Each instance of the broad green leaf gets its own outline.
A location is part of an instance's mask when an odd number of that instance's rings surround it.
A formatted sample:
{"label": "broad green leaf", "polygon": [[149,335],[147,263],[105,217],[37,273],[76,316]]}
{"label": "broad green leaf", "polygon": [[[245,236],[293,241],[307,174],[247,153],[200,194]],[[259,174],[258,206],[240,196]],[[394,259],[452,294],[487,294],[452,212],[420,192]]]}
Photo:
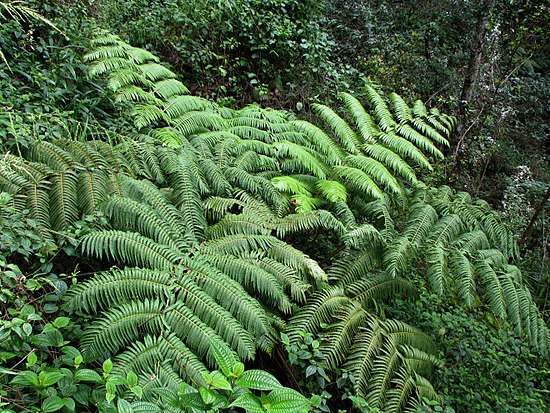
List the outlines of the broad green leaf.
{"label": "broad green leaf", "polygon": [[40,382],[41,380],[41,385],[45,387],[48,387],[58,382],[64,375],[60,372],[51,372],[45,373],[43,377],[42,375],[43,371],[39,376]]}
{"label": "broad green leaf", "polygon": [[272,375],[262,370],[249,370],[244,372],[236,381],[236,385],[246,388],[250,389],[263,390],[271,390],[276,389],[282,387],[278,380]]}
{"label": "broad green leaf", "polygon": [[57,328],[61,328],[65,327],[69,324],[70,320],[70,318],[66,317],[59,317],[54,320],[53,325]]}
{"label": "broad green leaf", "polygon": [[239,407],[245,409],[249,413],[264,413],[260,399],[255,395],[251,393],[245,393],[238,397],[230,406],[233,407]]}
{"label": "broad green leaf", "polygon": [[81,369],[76,371],[75,376],[75,380],[78,381],[100,383],[103,381],[102,377],[95,371],[88,369]]}
{"label": "broad green leaf", "polygon": [[113,367],[113,362],[110,360],[112,359],[108,359],[104,361],[103,366],[103,372],[105,373],[109,373],[111,372]]}
{"label": "broad green leaf", "polygon": [[265,403],[264,404],[268,412],[276,413],[301,412],[307,412],[309,409],[310,403],[308,399],[298,392],[292,389],[286,388],[279,388],[269,393],[264,399]]}
{"label": "broad green leaf", "polygon": [[133,413],[133,410],[131,404],[127,401],[121,398],[119,398],[117,402],[117,407],[118,413]]}
{"label": "broad green leaf", "polygon": [[128,386],[131,387],[135,386],[138,382],[138,378],[136,374],[132,371],[131,371],[127,373],[127,377],[126,378]]}
{"label": "broad green leaf", "polygon": [[230,390],[232,389],[231,385],[227,380],[223,374],[218,371],[213,371],[211,374],[212,380],[208,383],[211,388],[213,388],[225,390]]}
{"label": "broad green leaf", "polygon": [[48,412],[52,412],[57,411],[64,407],[65,405],[64,400],[57,396],[49,396],[51,397],[46,398],[42,404],[42,411],[47,413]]}

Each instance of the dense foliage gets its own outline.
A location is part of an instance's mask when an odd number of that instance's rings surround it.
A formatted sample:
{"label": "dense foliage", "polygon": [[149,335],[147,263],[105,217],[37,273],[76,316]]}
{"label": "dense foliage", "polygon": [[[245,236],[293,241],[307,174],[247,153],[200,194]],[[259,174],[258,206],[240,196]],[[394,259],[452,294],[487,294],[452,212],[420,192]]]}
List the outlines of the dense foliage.
{"label": "dense foliage", "polygon": [[525,2],[405,2],[399,5],[376,2],[255,1],[104,1],[0,2],[0,386],[0,407],[7,412],[97,411],[102,412],[367,412],[492,411],[545,412],[548,407],[550,331],[546,322],[548,282],[546,247],[548,186],[542,150],[547,127],[543,104],[546,80],[547,6]]}

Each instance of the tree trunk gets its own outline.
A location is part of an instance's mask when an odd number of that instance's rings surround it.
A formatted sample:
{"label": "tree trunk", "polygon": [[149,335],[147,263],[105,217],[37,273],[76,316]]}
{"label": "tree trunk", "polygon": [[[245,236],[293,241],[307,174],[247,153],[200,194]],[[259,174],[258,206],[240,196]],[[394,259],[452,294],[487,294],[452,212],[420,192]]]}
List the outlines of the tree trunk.
{"label": "tree trunk", "polygon": [[544,208],[550,197],[550,184],[542,201],[539,205],[529,223],[527,227],[524,231],[518,243],[521,247],[529,235],[538,217]]}
{"label": "tree trunk", "polygon": [[482,6],[480,13],[475,37],[472,42],[469,61],[465,76],[464,82],[461,95],[461,106],[464,107],[468,104],[472,97],[475,85],[479,76],[479,73],[485,45],[487,28],[486,28],[490,13],[494,0],[484,0]]}

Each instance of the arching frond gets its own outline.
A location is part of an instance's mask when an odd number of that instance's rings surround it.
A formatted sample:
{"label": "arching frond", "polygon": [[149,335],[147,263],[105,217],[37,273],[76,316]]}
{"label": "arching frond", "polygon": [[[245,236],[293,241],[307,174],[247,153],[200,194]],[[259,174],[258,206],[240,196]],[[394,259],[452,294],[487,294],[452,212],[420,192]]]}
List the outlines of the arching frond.
{"label": "arching frond", "polygon": [[317,114],[325,123],[334,135],[342,147],[349,153],[356,154],[360,152],[359,147],[360,149],[361,142],[358,137],[345,120],[341,118],[338,114],[328,107],[320,104],[315,104],[311,106]]}

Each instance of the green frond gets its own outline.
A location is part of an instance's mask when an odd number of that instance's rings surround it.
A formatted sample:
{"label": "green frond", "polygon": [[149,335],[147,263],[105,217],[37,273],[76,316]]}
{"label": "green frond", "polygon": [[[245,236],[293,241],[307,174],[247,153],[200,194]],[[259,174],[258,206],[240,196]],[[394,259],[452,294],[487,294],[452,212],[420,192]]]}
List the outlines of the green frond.
{"label": "green frond", "polygon": [[172,248],[157,243],[152,240],[137,233],[125,231],[98,231],[86,235],[81,239],[82,251],[86,254],[102,259],[104,257],[107,259],[118,260],[138,266],[161,269],[169,269],[182,258],[181,252]]}
{"label": "green frond", "polygon": [[163,79],[169,79],[177,77],[173,72],[166,67],[158,63],[152,62],[148,63],[140,64],[139,66],[135,65],[137,71],[138,70],[142,73],[145,78],[153,82]]}
{"label": "green frond", "polygon": [[251,235],[270,235],[274,224],[267,222],[264,217],[243,213],[236,215],[228,213],[224,215],[221,221],[208,227],[206,234],[207,239],[211,240],[221,238],[230,235],[246,234]]}
{"label": "green frond", "polygon": [[365,328],[356,335],[353,345],[350,349],[346,367],[352,371],[355,379],[354,388],[357,393],[363,397],[370,393],[370,389],[371,377],[373,373],[374,363],[375,359],[379,356],[382,347],[384,343],[384,331],[379,320],[373,317]]}
{"label": "green frond", "polygon": [[[211,328],[194,315],[193,312],[182,303],[176,303],[164,309],[164,316],[166,325],[196,354],[202,359],[206,359],[207,363],[213,368],[215,365],[215,359],[211,349],[211,342],[215,342],[217,346],[224,347],[229,351],[231,350],[221,337]],[[243,359],[248,359],[252,356],[246,349],[238,349],[242,352],[238,355]]]}
{"label": "green frond", "polygon": [[184,145],[188,144],[187,139],[177,130],[171,127],[163,127],[161,128],[156,128],[150,131],[150,135],[156,140],[165,145],[171,148],[177,148]]}
{"label": "green frond", "polygon": [[423,204],[423,205],[411,207],[405,229],[404,229],[403,234],[410,242],[413,245],[419,245],[422,241],[426,239],[433,230],[434,225],[438,222],[438,214],[432,206],[428,204]]}
{"label": "green frond", "polygon": [[[170,226],[173,238],[181,248],[185,248],[183,240],[189,238],[189,233],[191,229],[187,226],[189,221],[182,220],[182,215],[178,209],[168,201],[165,195],[158,190],[154,185],[147,181],[143,180],[139,181],[134,179],[129,178],[122,181],[122,188],[125,195],[137,201],[148,205],[152,208],[151,212],[155,212],[157,216],[165,221],[164,227]],[[154,232],[154,226],[151,226],[149,232]],[[178,185],[181,189],[181,182],[177,180]],[[138,225],[138,227],[133,227],[134,230],[139,228],[144,229]],[[126,221],[126,227],[132,221]],[[143,220],[145,218],[135,217],[139,220]],[[119,217],[122,221],[126,218]],[[127,220],[133,220],[129,216]],[[177,193],[173,195],[177,198]]]}
{"label": "green frond", "polygon": [[433,171],[432,165],[426,157],[414,144],[392,132],[388,133],[381,133],[377,140],[387,148],[393,151],[404,159],[409,159],[415,163],[420,167],[429,171]]}
{"label": "green frond", "polygon": [[296,314],[290,320],[287,326],[287,333],[293,342],[299,338],[300,333],[314,333],[318,332],[322,323],[328,323],[332,321],[334,312],[349,302],[349,298],[345,296],[343,289],[334,287],[329,287],[316,292],[311,296],[306,304],[298,310]]}
{"label": "green frond", "polygon": [[45,141],[37,141],[30,142],[28,157],[33,161],[39,163],[43,163],[55,171],[64,171],[78,169],[79,166],[72,155],[60,147],[49,142]]}
{"label": "green frond", "polygon": [[319,180],[315,182],[315,187],[320,191],[321,195],[329,201],[333,203],[337,203],[342,201],[345,202],[347,198],[347,194],[345,186],[336,181],[330,180]]}
{"label": "green frond", "polygon": [[267,303],[285,313],[290,313],[292,308],[291,303],[289,299],[284,292],[283,287],[279,282],[277,277],[252,263],[241,259],[231,255],[210,253],[211,254],[201,253],[201,256],[205,258],[213,265],[236,281],[255,296],[260,298],[262,302]]}
{"label": "green frond", "polygon": [[436,293],[442,294],[445,289],[448,270],[447,261],[447,251],[445,251],[443,247],[437,245],[426,249],[426,263],[428,264],[427,273],[428,279],[431,287]]}
{"label": "green frond", "polygon": [[297,131],[303,134],[309,141],[311,146],[324,155],[331,165],[340,165],[345,155],[344,150],[329,136],[321,129],[314,125],[308,122],[299,120],[289,122],[294,128]]}
{"label": "green frond", "polygon": [[191,259],[185,260],[186,271],[184,276],[189,277],[220,305],[227,310],[248,330],[258,336],[265,334],[270,330],[269,320],[264,308],[260,305],[258,301],[252,298],[239,283],[235,281],[212,265],[204,258],[199,255]]}
{"label": "green frond", "polygon": [[449,257],[448,263],[451,273],[454,274],[453,281],[456,285],[457,291],[459,296],[464,302],[469,308],[473,305],[476,293],[476,285],[475,270],[473,265],[467,257],[462,253],[458,251],[452,251]]}
{"label": "green frond", "polygon": [[361,278],[346,285],[346,293],[349,297],[365,306],[391,298],[407,293],[412,295],[415,291],[415,285],[404,279],[396,277],[391,277],[384,273],[379,274],[366,274]]}
{"label": "green frond", "polygon": [[159,62],[159,58],[150,52],[146,50],[140,48],[130,47],[128,50],[128,56],[134,63],[138,64],[142,64],[149,61],[155,62]]}
{"label": "green frond", "polygon": [[189,90],[179,81],[175,79],[165,79],[156,81],[151,87],[154,93],[165,101],[175,96],[185,95],[189,93]]}
{"label": "green frond", "polygon": [[426,137],[418,132],[410,126],[405,124],[406,125],[399,125],[397,128],[397,132],[403,137],[412,143],[417,147],[442,160],[444,157],[440,150]]}
{"label": "green frond", "polygon": [[70,312],[78,310],[83,310],[89,313],[96,313],[101,309],[108,309],[115,303],[125,303],[133,301],[142,301],[147,298],[159,298],[164,301],[168,301],[173,294],[173,288],[171,281],[171,276],[169,272],[136,268],[125,268],[124,270],[114,269],[108,272],[98,273],[92,278],[84,282],[79,283],[69,290],[64,297],[64,309]]}
{"label": "green frond", "polygon": [[81,341],[82,352],[86,360],[91,361],[115,353],[122,348],[135,341],[143,334],[155,334],[161,331],[165,326],[164,313],[167,305],[158,300],[150,300],[146,299],[142,301],[136,301],[120,305],[105,312],[85,329]]}
{"label": "green frond", "polygon": [[371,316],[364,310],[358,301],[350,300],[345,303],[333,313],[335,320],[325,332],[327,339],[321,349],[326,358],[326,361],[329,368],[334,369],[339,366],[344,362],[353,342],[362,326],[368,321]]}
{"label": "green frond", "polygon": [[402,189],[396,178],[393,175],[384,165],[375,159],[360,155],[350,155],[345,160],[352,166],[364,172],[375,179],[375,180],[383,185],[385,189],[394,193],[401,193]]}
{"label": "green frond", "polygon": [[255,140],[270,144],[274,143],[273,135],[266,131],[260,129],[247,126],[232,126],[227,129],[227,132],[237,136],[244,140]]}
{"label": "green frond", "polygon": [[52,227],[58,231],[62,231],[77,221],[79,217],[77,194],[78,175],[71,171],[59,172],[50,177],[50,212]]}
{"label": "green frond", "polygon": [[140,73],[132,70],[134,68],[117,68],[117,70],[110,73],[108,77],[107,86],[111,91],[115,92],[124,87],[132,85],[147,88],[152,88],[153,83],[149,81]]}
{"label": "green frond", "polygon": [[180,116],[172,120],[174,127],[180,131],[185,137],[189,137],[195,134],[216,130],[220,130],[225,128],[226,121],[221,116],[214,112],[204,111],[195,111],[197,110],[187,112]]}
{"label": "green frond", "polygon": [[413,105],[413,109],[412,110],[415,117],[424,117],[428,116],[428,113],[426,108],[424,104],[421,100],[416,100]]}
{"label": "green frond", "polygon": [[210,103],[205,99],[195,96],[184,94],[180,94],[180,95],[169,98],[164,105],[163,109],[168,115],[172,119],[178,118],[186,113],[194,111],[206,111],[210,107]]}
{"label": "green frond", "polygon": [[398,154],[387,148],[379,144],[366,144],[362,146],[367,154],[393,170],[397,174],[414,184],[417,180],[414,171]]}
{"label": "green frond", "polygon": [[456,239],[463,229],[462,219],[456,214],[450,214],[443,217],[438,221],[430,232],[431,232],[426,242],[431,245],[444,246],[448,246],[452,241]]}
{"label": "green frond", "polygon": [[232,191],[232,187],[223,173],[222,169],[211,159],[200,159],[199,162],[200,168],[204,171],[204,175],[207,183],[210,188],[213,195],[221,196],[225,196],[229,195]]}
{"label": "green frond", "polygon": [[258,117],[253,117],[245,116],[241,111],[236,113],[237,116],[230,119],[228,123],[230,127],[245,126],[252,128],[259,129],[265,131],[272,131],[272,124],[269,120]]}
{"label": "green frond", "polygon": [[326,125],[336,138],[336,139],[347,152],[354,154],[360,153],[361,142],[359,138],[347,122],[343,119],[335,112],[327,106],[319,104],[314,104],[312,107],[314,111]]}
{"label": "green frond", "polygon": [[438,131],[419,118],[414,118],[412,124],[416,130],[420,131],[422,135],[420,136],[424,136],[439,144],[449,147],[450,145],[449,141],[442,136]]}
{"label": "green frond", "polygon": [[311,285],[305,282],[299,275],[297,270],[268,257],[264,254],[255,252],[250,254],[241,256],[241,258],[267,271],[276,277],[285,290],[290,289],[290,296],[294,301],[305,302],[305,292],[310,289]]}
{"label": "green frond", "polygon": [[85,54],[83,58],[85,62],[91,62],[101,60],[114,58],[115,57],[124,59],[128,59],[128,53],[131,47],[123,42],[119,40],[110,44],[106,44],[99,46],[94,46],[93,50]]}
{"label": "green frond", "polygon": [[489,248],[489,242],[484,232],[480,230],[476,230],[462,234],[451,244],[455,247],[460,250],[470,254],[474,254],[477,250]]}
{"label": "green frond", "polygon": [[487,261],[483,259],[477,259],[474,264],[476,274],[484,289],[484,296],[487,301],[492,312],[497,316],[503,319],[506,319],[506,307],[505,298],[503,293],[503,289],[498,276],[495,271]]}
{"label": "green frond", "polygon": [[412,120],[412,111],[403,99],[396,93],[392,93],[388,96],[393,110],[396,115],[398,122],[402,124]]}
{"label": "green frond", "polygon": [[137,128],[144,128],[156,123],[168,122],[168,116],[155,104],[136,104],[133,109],[134,117],[134,122]]}
{"label": "green frond", "polygon": [[157,105],[161,102],[150,92],[146,91],[139,87],[134,85],[128,85],[117,90],[115,96],[115,102],[139,102],[152,104]]}
{"label": "green frond", "polygon": [[99,204],[105,199],[106,199],[109,193],[109,175],[103,171],[88,171],[82,172],[78,175],[77,195],[79,208],[84,215],[96,215],[99,208]]}
{"label": "green frond", "polygon": [[296,194],[292,196],[292,204],[296,205],[295,212],[299,214],[304,213],[312,212],[318,209],[324,202],[324,200],[320,198],[309,196],[305,194]]}
{"label": "green frond", "polygon": [[275,188],[282,192],[285,192],[291,194],[304,194],[310,196],[312,195],[312,191],[314,188],[307,184],[294,177],[288,176],[278,176],[271,179],[271,181]]}
{"label": "green frond", "polygon": [[343,241],[348,247],[357,249],[366,247],[370,249],[377,246],[382,246],[385,244],[385,240],[377,229],[369,223],[363,224],[345,233],[342,239]]}
{"label": "green frond", "polygon": [[337,166],[333,168],[337,177],[345,181],[347,185],[365,194],[370,197],[379,199],[383,198],[384,194],[371,177],[361,170],[353,167],[345,166]]}
{"label": "green frond", "polygon": [[350,253],[345,254],[331,265],[328,271],[329,279],[332,281],[336,281],[338,286],[345,286],[356,280],[360,279],[364,276],[369,273],[381,264],[380,249],[369,247]]}
{"label": "green frond", "polygon": [[142,202],[127,198],[116,196],[112,196],[107,201],[102,204],[102,209],[111,220],[114,227],[123,230],[127,229],[134,230],[156,242],[182,252],[187,250],[189,246],[186,242],[182,234],[178,234],[175,229],[166,218],[158,214],[156,209]]}
{"label": "green frond", "polygon": [[383,257],[383,261],[384,267],[390,276],[395,277],[402,273],[408,266],[415,255],[415,247],[408,238],[401,236],[397,236],[391,244],[390,243],[384,252]]}
{"label": "green frond", "polygon": [[361,138],[359,143],[373,143],[381,132],[379,127],[365,109],[358,99],[351,95],[346,93],[341,93],[339,97],[343,100],[348,113],[353,120]]}
{"label": "green frond", "polygon": [[211,297],[202,290],[193,280],[184,276],[174,282],[174,287],[177,288],[177,299],[184,304],[199,318],[206,324],[214,329],[218,335],[222,337],[229,346],[234,349],[240,354],[244,354],[246,359],[253,359],[256,348],[253,334],[242,326],[229,311],[220,305]]}
{"label": "green frond", "polygon": [[275,148],[279,157],[287,158],[291,158],[297,161],[304,167],[306,171],[310,172],[321,179],[326,179],[328,170],[328,166],[311,153],[311,151],[301,146],[288,141],[281,141],[274,144],[274,148]]}
{"label": "green frond", "polygon": [[330,229],[339,234],[343,233],[344,229],[340,222],[329,212],[324,210],[318,210],[320,211],[303,212],[296,214],[290,214],[278,221],[275,228],[278,238],[283,238],[289,234],[300,232],[309,232],[310,234],[319,229]]}
{"label": "green frond", "polygon": [[390,112],[386,103],[382,97],[374,88],[369,85],[365,85],[365,91],[366,95],[369,102],[372,106],[378,122],[384,132],[388,133],[394,129],[397,125],[392,116]]}

